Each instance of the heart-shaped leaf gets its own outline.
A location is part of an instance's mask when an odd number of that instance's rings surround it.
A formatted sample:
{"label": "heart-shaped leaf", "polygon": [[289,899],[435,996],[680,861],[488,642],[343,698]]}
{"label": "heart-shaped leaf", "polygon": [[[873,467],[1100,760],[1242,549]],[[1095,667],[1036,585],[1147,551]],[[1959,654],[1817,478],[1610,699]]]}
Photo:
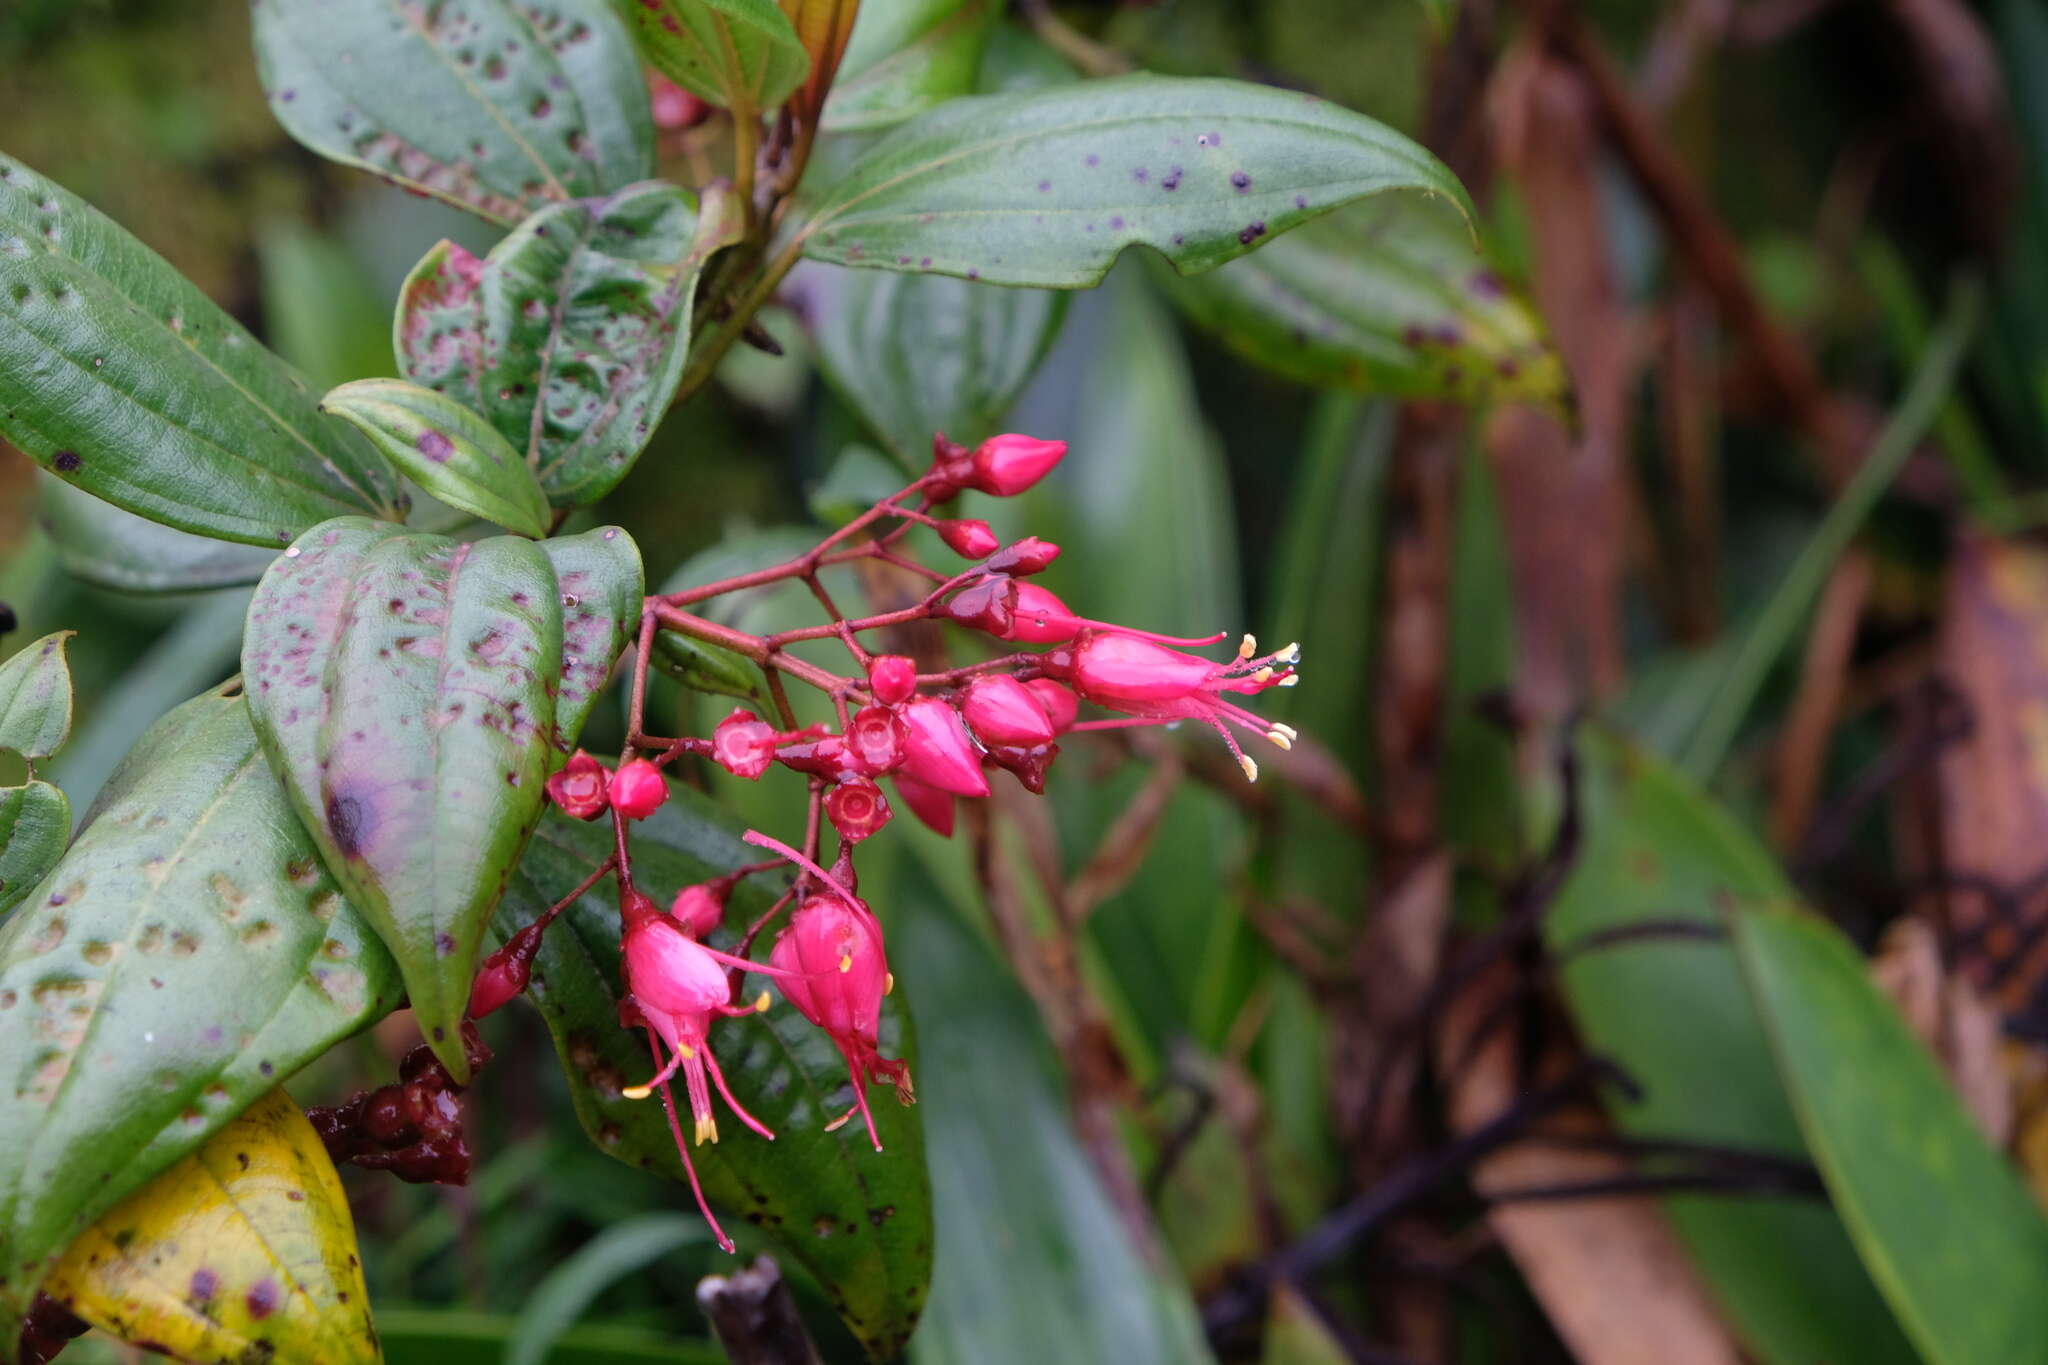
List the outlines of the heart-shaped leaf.
{"label": "heart-shaped leaf", "polygon": [[810,58],[789,19],[772,0],[637,0],[629,7],[647,57],[658,71],[685,89],[714,104],[750,115],[773,108],[801,84],[810,70]]}
{"label": "heart-shaped leaf", "polygon": [[571,752],[588,716],[610,678],[614,664],[638,633],[644,596],[644,570],[636,542],[619,527],[603,527],[575,536],[542,541],[541,548],[553,565],[562,604],[562,662],[555,702],[555,733],[553,739],[557,763]]}
{"label": "heart-shaped leaf", "polygon": [[1041,360],[1065,313],[1065,295],[1045,290],[1005,289],[943,277],[853,270],[807,262],[792,281],[816,340],[824,372],[839,393],[912,469],[928,461],[935,432],[971,445],[994,433]]}
{"label": "heart-shaped leaf", "polygon": [[1837,930],[1813,915],[1780,907],[1739,912],[1731,921],[1735,947],[1803,1132],[1869,1271],[1931,1365],[1999,1365],[2036,1355],[2048,1338],[2048,1300],[2037,1289],[2048,1277],[2048,1223],[2006,1158],[1985,1141],[1930,1055],[1869,977],[1864,959]]}
{"label": "heart-shaped leaf", "polygon": [[[819,1281],[848,1326],[878,1360],[895,1357],[917,1321],[932,1266],[931,1216],[918,1111],[879,1097],[873,1111],[885,1151],[874,1152],[859,1121],[826,1130],[852,1103],[845,1061],[830,1040],[784,1003],[767,1013],[719,1022],[710,1039],[735,1096],[778,1135],[772,1144],[732,1124],[721,1143],[692,1147],[692,1161],[712,1203],[747,1220]],[[682,1180],[681,1166],[660,1100],[627,1101],[620,1091],[653,1071],[645,1040],[619,1027],[619,918],[613,891],[602,889],[582,896],[546,935],[529,990],[556,1039],[582,1125],[601,1149],[622,1161]],[[664,901],[678,889],[749,861],[753,851],[708,800],[679,789],[654,817],[635,828],[634,871],[644,890]],[[502,941],[575,887],[611,850],[608,830],[550,815],[521,864],[493,930]],[[881,1039],[885,1055],[915,1057],[900,992],[885,1000]],[[745,888],[733,900],[732,923],[765,909],[766,896]]]}
{"label": "heart-shaped leaf", "polygon": [[0,432],[42,466],[75,487],[157,522],[205,536],[277,546],[318,521],[353,511],[399,516],[398,482],[389,465],[359,434],[320,418],[307,383],[155,253],[87,204],[19,163],[0,154]]}
{"label": "heart-shaped leaf", "polygon": [[289,1095],[274,1089],[189,1155],[111,1209],[76,1240],[47,1281],[47,1291],[68,1310],[113,1336],[201,1365],[247,1365],[274,1360],[299,1365],[372,1365],[381,1360],[345,1191],[316,1131]]}
{"label": "heart-shaped leaf", "polygon": [[532,538],[545,536],[550,522],[549,502],[526,461],[493,426],[467,406],[438,392],[399,380],[371,379],[342,384],[325,395],[320,406],[362,430],[400,471],[441,502]]}
{"label": "heart-shaped leaf", "polygon": [[555,507],[573,507],[595,501],[624,478],[672,400],[686,357],[692,299],[698,274],[709,254],[731,241],[735,223],[727,196],[708,197],[700,214],[693,196],[674,185],[636,185],[609,197],[539,212],[481,259],[445,240],[418,263],[401,292],[395,333],[404,377],[455,399],[484,415],[529,462]]}
{"label": "heart-shaped leaf", "polygon": [[69,734],[72,717],[72,687],[66,655],[66,642],[76,631],[59,631],[27,645],[0,663],[0,749],[10,749],[30,760],[46,758],[61,749]]}
{"label": "heart-shaped leaf", "polygon": [[827,131],[865,130],[889,126],[952,98],[974,92],[989,34],[1002,8],[992,0],[908,0],[904,3],[866,5],[856,20],[823,114]]}
{"label": "heart-shaped leaf", "polygon": [[[1764,848],[1666,765],[1604,731],[1587,729],[1578,743],[1584,835],[1571,875],[1544,918],[1546,940],[1560,960],[1566,997],[1588,1049],[1615,1059],[1641,1088],[1641,1099],[1611,1105],[1617,1124],[1629,1135],[1695,1141],[1797,1158],[1807,1151],[1792,1109],[1776,1076],[1762,1022],[1747,997],[1734,951],[1716,937],[1729,908],[1785,902],[1792,889]],[[1918,1359],[1862,1267],[1836,1213],[1821,1203],[1786,1197],[1754,1196],[1741,1199],[1672,1197],[1663,1208],[1749,1351],[1770,1365],[1839,1361],[1900,1365]]]}
{"label": "heart-shaped leaf", "polygon": [[1303,94],[1227,80],[1165,78],[1139,75],[1020,93],[953,100],[901,127],[866,152],[823,196],[799,234],[806,255],[840,264],[947,274],[1002,284],[1081,289],[1098,283],[1119,251],[1131,245],[1151,245],[1183,273],[1199,273],[1250,251],[1274,235],[1353,200],[1390,191],[1442,198],[1441,212],[1470,219],[1470,206],[1456,178],[1423,148],[1370,118]]}
{"label": "heart-shaped leaf", "polygon": [[1391,199],[1354,207],[1303,227],[1242,261],[1187,279],[1161,269],[1168,293],[1186,314],[1243,356],[1273,371],[1315,386],[1347,388],[1410,397],[1559,400],[1569,382],[1534,313],[1472,249],[1468,233],[1433,207],[1413,200]]}
{"label": "heart-shaped leaf", "polygon": [[59,788],[41,780],[32,780],[18,787],[0,788],[0,915],[4,915],[24,898],[61,858],[72,831],[69,800]]}
{"label": "heart-shaped leaf", "polygon": [[462,4],[420,4],[405,0],[254,0],[254,36],[260,76],[274,113],[289,132],[312,150],[510,226],[543,204],[603,194],[653,173],[652,118],[631,38],[606,0],[470,0]]}
{"label": "heart-shaped leaf", "polygon": [[88,583],[130,593],[178,592],[253,583],[282,547],[274,543],[267,547],[237,544],[182,532],[126,511],[70,485],[41,470],[37,474],[38,516],[64,571]]}
{"label": "heart-shaped leaf", "polygon": [[333,873],[397,959],[421,1030],[454,1077],[466,1079],[469,1069],[458,1036],[483,930],[540,812],[554,752],[554,693],[562,659],[562,606],[551,560],[537,543],[509,536],[466,543],[351,517],[309,531],[266,573],[250,605],[242,653],[250,712],[278,774]]}
{"label": "heart-shaped leaf", "polygon": [[342,898],[265,761],[241,698],[223,689],[188,702],[158,722],[115,776],[73,847],[23,906],[0,925],[0,1314],[21,1311],[58,1253],[112,1206],[179,1160],[261,1095],[340,1039],[385,1014],[399,999],[397,972],[382,946]]}

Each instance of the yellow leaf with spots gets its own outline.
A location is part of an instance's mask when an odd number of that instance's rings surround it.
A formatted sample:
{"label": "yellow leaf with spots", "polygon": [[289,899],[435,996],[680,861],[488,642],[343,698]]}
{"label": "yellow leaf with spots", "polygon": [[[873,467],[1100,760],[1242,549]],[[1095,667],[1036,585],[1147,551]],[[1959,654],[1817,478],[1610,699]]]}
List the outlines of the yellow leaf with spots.
{"label": "yellow leaf with spots", "polygon": [[368,1307],[352,1221],[336,1171],[306,1116],[281,1089],[265,1096],[190,1155],[109,1211],[74,1243],[42,1288],[79,1317],[111,1335],[202,1365],[373,1365],[382,1360]]}

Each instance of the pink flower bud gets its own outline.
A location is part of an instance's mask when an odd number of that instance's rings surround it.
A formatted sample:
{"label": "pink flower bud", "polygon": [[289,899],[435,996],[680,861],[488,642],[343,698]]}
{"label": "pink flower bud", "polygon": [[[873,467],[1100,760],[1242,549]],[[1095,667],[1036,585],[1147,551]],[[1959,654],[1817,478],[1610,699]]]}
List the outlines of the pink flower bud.
{"label": "pink flower bud", "polygon": [[957,519],[939,521],[933,524],[940,537],[948,547],[965,558],[976,560],[984,558],[996,550],[1000,543],[993,530],[987,522],[982,520]]}
{"label": "pink flower bud", "polygon": [[860,772],[858,761],[851,755],[844,737],[832,734],[824,734],[783,745],[774,752],[775,761],[795,771],[837,780],[858,776]]}
{"label": "pink flower bud", "polygon": [[541,937],[547,925],[545,917],[516,932],[504,945],[487,956],[475,976],[468,1011],[469,1018],[480,1019],[500,1008],[525,990],[529,982],[532,964],[541,944]]}
{"label": "pink flower bud", "polygon": [[1049,743],[1033,746],[992,746],[987,753],[991,761],[1016,775],[1022,785],[1033,794],[1042,794],[1045,788],[1047,768],[1060,751],[1058,745]]}
{"label": "pink flower bud", "polygon": [[722,925],[726,908],[726,894],[723,886],[716,884],[700,884],[685,887],[677,894],[671,906],[670,916],[695,939],[705,939]]}
{"label": "pink flower bud", "polygon": [[766,770],[775,755],[776,731],[745,708],[736,709],[716,725],[712,737],[712,759],[734,774],[751,780],[759,778]]}
{"label": "pink flower bud", "polygon": [[565,814],[580,820],[593,820],[606,809],[611,774],[603,764],[586,752],[578,749],[561,770],[547,779],[545,789],[548,796]]}
{"label": "pink flower bud", "polygon": [[650,74],[649,89],[654,125],[661,130],[678,130],[693,127],[702,122],[710,114],[710,105],[660,74]]}
{"label": "pink flower bud", "polygon": [[1075,692],[1086,700],[1114,707],[1130,703],[1152,703],[1172,701],[1194,695],[1223,672],[1214,662],[1125,634],[1093,631],[1085,633],[1073,652],[1071,683]]}
{"label": "pink flower bud", "polygon": [[870,688],[876,702],[884,706],[897,706],[908,700],[916,688],[916,664],[910,657],[898,655],[884,655],[873,658],[870,663],[868,673]]}
{"label": "pink flower bud", "polygon": [[899,771],[893,778],[898,796],[917,819],[943,837],[951,837],[955,826],[955,798],[949,793],[941,791],[907,776]]}
{"label": "pink flower bud", "polygon": [[1025,686],[1009,674],[996,673],[977,676],[963,689],[960,711],[971,731],[986,746],[1032,747],[1052,742],[1056,733],[1043,708]]}
{"label": "pink flower bud", "polygon": [[906,736],[905,724],[886,706],[870,706],[855,713],[845,735],[846,751],[853,762],[872,776],[892,771],[903,762]]}
{"label": "pink flower bud", "polygon": [[642,820],[651,815],[666,799],[668,793],[665,780],[660,771],[651,761],[635,758],[622,766],[612,778],[609,792],[610,802],[616,813],[629,820]]}
{"label": "pink flower bud", "polygon": [[996,496],[1014,496],[1032,487],[1063,458],[1067,450],[1066,442],[1042,440],[1020,434],[1006,434],[989,438],[976,449],[972,458],[973,475],[966,485]]}
{"label": "pink flower bud", "polygon": [[887,824],[892,815],[889,804],[880,789],[871,782],[853,781],[837,785],[825,798],[824,810],[835,830],[848,842],[858,842],[874,834]]}
{"label": "pink flower bud", "polygon": [[984,631],[999,638],[1009,638],[1014,625],[1014,611],[1020,588],[1014,580],[1000,575],[980,579],[961,590],[938,609],[943,616],[961,625]]}
{"label": "pink flower bud", "polygon": [[1059,546],[1036,537],[1028,537],[1004,548],[989,558],[986,567],[991,571],[1023,577],[1041,572],[1057,559],[1062,552]]}
{"label": "pink flower bud", "polygon": [[980,756],[957,710],[950,702],[934,697],[917,697],[899,711],[907,729],[903,773],[928,786],[957,795],[973,797],[987,796],[990,790],[980,764]]}
{"label": "pink flower bud", "polygon": [[1059,598],[1048,590],[1031,583],[1019,583],[1016,590],[1016,601],[1008,631],[1001,637],[1023,643],[1041,644],[1060,643],[1072,639],[1081,627],[1081,622]]}
{"label": "pink flower bud", "polygon": [[1072,690],[1056,680],[1048,678],[1035,678],[1024,684],[1046,714],[1056,733],[1065,733],[1074,724],[1078,711],[1079,699]]}

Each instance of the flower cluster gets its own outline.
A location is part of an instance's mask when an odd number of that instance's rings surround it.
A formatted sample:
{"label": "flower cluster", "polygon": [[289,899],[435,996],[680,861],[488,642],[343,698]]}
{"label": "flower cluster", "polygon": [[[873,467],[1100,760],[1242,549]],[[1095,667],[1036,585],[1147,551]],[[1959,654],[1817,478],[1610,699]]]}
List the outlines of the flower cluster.
{"label": "flower cluster", "polygon": [[[622,1023],[646,1031],[653,1071],[622,1094],[634,1100],[660,1094],[689,1179],[722,1247],[731,1248],[697,1185],[690,1147],[719,1139],[712,1090],[738,1120],[766,1139],[774,1136],[731,1092],[712,1045],[716,1021],[770,1008],[771,993],[744,994],[744,975],[768,977],[797,1013],[830,1036],[847,1063],[852,1103],[829,1127],[860,1117],[877,1152],[883,1147],[868,1102],[869,1083],[885,1083],[907,1104],[914,1095],[906,1063],[881,1053],[881,1003],[893,986],[881,921],[857,893],[855,850],[892,820],[894,799],[943,836],[953,833],[958,801],[987,798],[1002,771],[1040,793],[1064,738],[1085,731],[1194,721],[1216,730],[1251,780],[1258,774],[1232,729],[1289,747],[1296,733],[1251,713],[1240,699],[1297,681],[1298,646],[1262,654],[1250,635],[1226,661],[1188,652],[1228,638],[1181,639],[1080,616],[1034,579],[1057,562],[1060,547],[1033,536],[1004,545],[985,520],[933,515],[966,491],[1007,498],[1033,487],[1065,456],[1065,443],[1004,434],[970,449],[937,437],[929,470],[790,563],[646,601],[627,754],[615,770],[580,750],[546,784],[550,800],[572,818],[613,818],[618,851],[585,886],[610,873],[618,879],[624,987]],[[628,824],[651,816],[668,796],[664,767],[689,755],[754,781],[778,767],[804,776],[811,803],[802,850],[755,831],[746,838],[772,857],[680,892],[665,910],[633,883]],[[774,708],[735,708],[702,737],[659,739],[643,731],[648,644],[663,629],[751,659],[769,679]],[[690,610],[723,594],[792,578],[808,584],[830,622],[766,637],[745,634]],[[843,616],[819,577],[823,568],[866,557],[924,584],[914,606],[867,616]],[[923,668],[909,653],[870,651],[868,638],[922,621],[958,627],[996,655],[959,666]],[[471,998],[478,1017],[521,991],[551,912],[487,959]],[[708,942],[725,927],[728,899],[740,879],[781,870],[794,874],[786,894],[727,951]],[[971,566],[949,573],[923,565],[903,547],[906,535],[920,525]],[[800,725],[786,697],[788,679],[814,686],[830,700],[835,723]],[[857,667],[839,675],[788,652],[793,643],[836,638]],[[747,956],[757,936],[787,910],[764,963]],[[693,1126],[688,1140],[670,1084],[680,1077]],[[820,838],[828,828],[839,842],[831,867],[820,864]]]}

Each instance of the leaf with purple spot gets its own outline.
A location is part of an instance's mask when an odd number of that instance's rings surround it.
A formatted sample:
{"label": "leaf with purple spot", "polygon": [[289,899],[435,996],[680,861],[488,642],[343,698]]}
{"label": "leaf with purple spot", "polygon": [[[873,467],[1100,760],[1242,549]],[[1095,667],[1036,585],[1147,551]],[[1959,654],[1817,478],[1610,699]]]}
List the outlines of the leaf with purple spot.
{"label": "leaf with purple spot", "polygon": [[557,680],[563,664],[563,603],[553,562],[542,545],[512,536],[465,542],[346,517],[308,531],[269,569],[251,601],[242,654],[252,718],[295,807],[334,874],[397,958],[421,1032],[458,1080],[469,1074],[458,1035],[484,927],[539,816],[555,749]]}
{"label": "leaf with purple spot", "polygon": [[609,525],[575,536],[548,539],[540,544],[553,566],[561,595],[563,657],[555,703],[554,744],[556,766],[573,751],[587,717],[611,677],[614,664],[638,633],[644,594],[644,571],[638,546],[623,529]]}
{"label": "leaf with purple spot", "polygon": [[343,419],[366,434],[399,470],[437,500],[530,538],[545,536],[551,520],[549,503],[529,464],[490,423],[462,403],[436,391],[397,379],[367,379],[344,384],[326,393],[321,410]]}

